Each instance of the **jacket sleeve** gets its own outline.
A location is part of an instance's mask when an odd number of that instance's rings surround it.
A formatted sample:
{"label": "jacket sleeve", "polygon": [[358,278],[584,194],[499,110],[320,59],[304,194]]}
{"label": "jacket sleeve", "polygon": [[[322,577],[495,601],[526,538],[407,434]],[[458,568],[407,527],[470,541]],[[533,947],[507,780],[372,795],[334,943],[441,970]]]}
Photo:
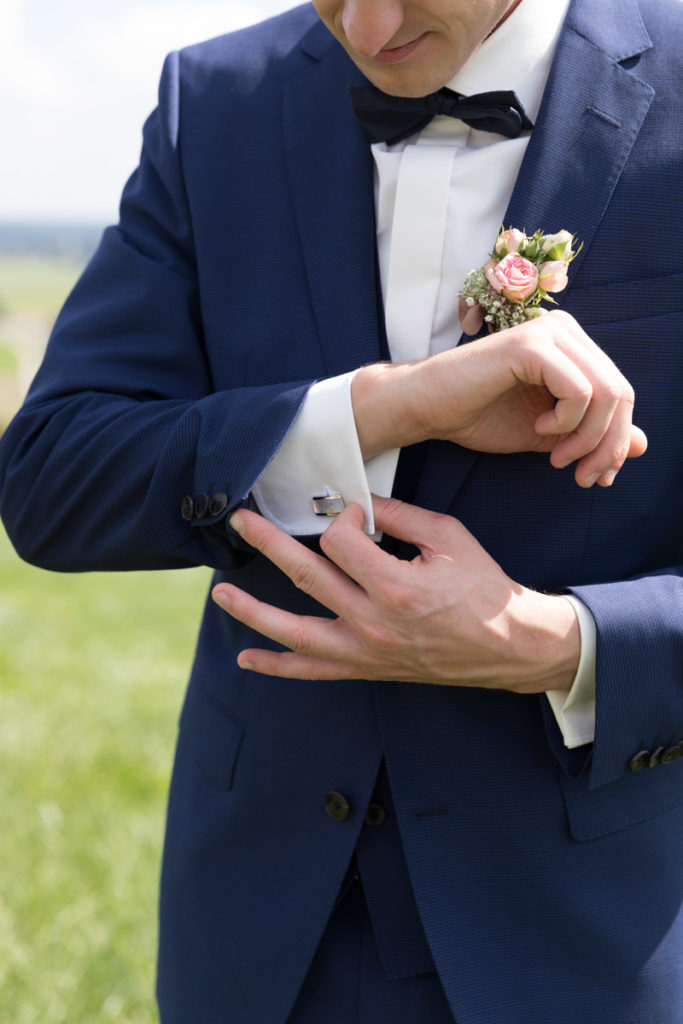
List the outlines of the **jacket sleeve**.
{"label": "jacket sleeve", "polygon": [[[591,790],[638,775],[641,780],[637,792],[668,777],[674,786],[670,793],[673,807],[683,797],[681,768],[683,761],[683,567],[676,566],[624,580],[570,587],[568,591],[584,603],[594,619],[596,631],[595,686],[596,690],[594,742],[570,750],[564,746],[559,728],[546,702],[542,706],[547,737],[566,778],[577,781],[584,776]],[[678,766],[675,772],[665,772],[672,765]]]}
{"label": "jacket sleeve", "polygon": [[[216,390],[203,346],[201,304],[191,221],[178,154],[178,55],[169,57],[162,77],[159,106],[145,125],[141,163],[123,191],[119,225],[106,230],[98,249],[59,316],[42,366],[21,409],[0,443],[0,512],[19,555],[45,568],[70,571],[174,567],[202,564],[225,569],[246,556],[224,525],[230,510],[241,503],[287,434],[312,381],[303,380],[247,388],[241,379],[226,389]],[[226,347],[249,343],[246,339],[226,338]]]}
{"label": "jacket sleeve", "polygon": [[683,569],[676,567],[628,580],[572,588],[572,592],[587,605],[596,622],[596,730],[590,777],[591,786],[598,786],[632,773],[662,772],[683,757],[683,633],[681,614],[683,603]]}

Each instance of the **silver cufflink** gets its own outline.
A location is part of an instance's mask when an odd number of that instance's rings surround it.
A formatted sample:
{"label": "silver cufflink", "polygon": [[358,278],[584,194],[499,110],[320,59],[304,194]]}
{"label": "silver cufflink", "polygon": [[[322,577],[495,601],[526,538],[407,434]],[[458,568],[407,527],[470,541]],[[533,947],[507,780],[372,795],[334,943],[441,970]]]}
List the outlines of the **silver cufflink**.
{"label": "silver cufflink", "polygon": [[339,515],[345,507],[345,502],[341,494],[331,493],[326,495],[313,496],[312,503],[314,513],[318,516],[324,516],[331,517]]}

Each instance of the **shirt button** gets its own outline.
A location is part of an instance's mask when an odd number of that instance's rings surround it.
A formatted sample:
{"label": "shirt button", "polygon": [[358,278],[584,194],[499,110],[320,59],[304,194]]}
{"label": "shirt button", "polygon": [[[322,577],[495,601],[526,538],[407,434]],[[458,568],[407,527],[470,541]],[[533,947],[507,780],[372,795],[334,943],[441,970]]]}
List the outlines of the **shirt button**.
{"label": "shirt button", "polygon": [[387,813],[384,807],[379,803],[371,803],[368,807],[365,816],[365,824],[371,827],[377,827],[383,825],[387,818]]}
{"label": "shirt button", "polygon": [[210,502],[208,496],[204,493],[202,493],[197,496],[195,503],[195,514],[197,518],[201,519],[205,517],[208,511]]}
{"label": "shirt button", "polygon": [[629,770],[633,772],[638,772],[649,766],[651,752],[647,750],[641,750],[630,759],[629,766]]}
{"label": "shirt button", "polygon": [[347,819],[350,814],[350,805],[346,797],[340,793],[335,791],[331,791],[326,794],[324,804],[327,814],[335,821],[341,822]]}

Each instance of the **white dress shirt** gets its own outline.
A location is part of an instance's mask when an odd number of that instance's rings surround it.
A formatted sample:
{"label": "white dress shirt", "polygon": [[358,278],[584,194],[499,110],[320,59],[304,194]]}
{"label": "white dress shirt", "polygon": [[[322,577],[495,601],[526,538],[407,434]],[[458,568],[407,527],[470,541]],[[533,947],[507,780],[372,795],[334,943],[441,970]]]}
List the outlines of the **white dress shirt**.
{"label": "white dress shirt", "polygon": [[[513,140],[475,130],[452,118],[439,115],[420,133],[394,145],[373,144],[378,255],[388,341],[392,361],[424,358],[456,345],[459,339],[458,292],[469,269],[485,263],[503,219],[528,142],[528,132]],[[368,533],[375,533],[370,494],[390,495],[400,450],[387,451],[364,464],[356,432],[350,393],[353,372],[313,384],[294,424],[278,452],[255,485],[252,493],[261,513],[290,534],[320,534],[330,522],[314,514],[310,497],[330,492],[342,494],[346,503],[357,502],[363,507]],[[514,89],[531,120],[535,121],[569,0],[523,0],[506,21],[485,41],[447,86],[464,95],[499,89]],[[582,642],[581,662],[571,692],[547,694],[568,747],[592,741],[594,729],[595,624],[588,610],[578,600],[569,598],[578,616]],[[554,233],[571,225],[506,225]]]}

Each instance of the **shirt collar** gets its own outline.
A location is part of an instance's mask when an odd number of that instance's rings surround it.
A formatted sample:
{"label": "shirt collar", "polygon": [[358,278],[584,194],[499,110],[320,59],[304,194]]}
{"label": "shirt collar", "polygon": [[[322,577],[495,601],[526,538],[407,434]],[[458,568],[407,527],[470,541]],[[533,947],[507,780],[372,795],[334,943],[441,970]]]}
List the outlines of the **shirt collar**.
{"label": "shirt collar", "polygon": [[530,118],[535,121],[540,106],[543,92],[564,20],[571,0],[523,0],[513,12],[480,46],[448,84],[448,88],[465,95],[496,90],[516,90]]}

